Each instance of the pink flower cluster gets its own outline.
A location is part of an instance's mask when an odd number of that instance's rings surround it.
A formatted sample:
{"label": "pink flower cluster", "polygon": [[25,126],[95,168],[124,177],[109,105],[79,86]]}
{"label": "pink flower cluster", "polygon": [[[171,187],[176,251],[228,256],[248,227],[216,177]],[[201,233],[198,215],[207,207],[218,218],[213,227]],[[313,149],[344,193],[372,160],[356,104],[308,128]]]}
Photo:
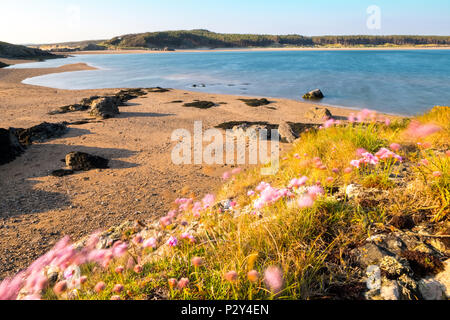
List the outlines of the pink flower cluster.
{"label": "pink flower cluster", "polygon": [[119,241],[114,244],[112,248],[108,249],[96,249],[99,239],[98,235],[92,235],[89,239],[83,249],[77,250],[70,241],[69,237],[65,237],[56,244],[55,247],[31,264],[28,269],[18,274],[13,279],[5,279],[0,285],[0,300],[12,300],[17,298],[19,291],[23,290],[28,296],[23,299],[39,298],[41,293],[48,285],[48,280],[45,274],[45,268],[49,266],[62,271],[67,277],[74,272],[64,272],[71,266],[79,266],[86,263],[93,262],[97,263],[106,268],[113,258],[118,258],[124,255],[128,251],[128,246],[126,243]]}
{"label": "pink flower cluster", "polygon": [[419,122],[415,120],[413,120],[410,124],[408,128],[407,133],[409,136],[416,138],[425,138],[428,136],[438,132],[442,130],[442,128],[434,124],[429,123],[427,124],[422,124]]}
{"label": "pink flower cluster", "polygon": [[402,162],[403,158],[386,148],[383,148],[374,155],[366,151],[366,152],[361,151],[361,150],[358,152],[362,158],[358,160],[351,160],[350,165],[354,167],[359,168],[363,165],[377,165],[380,161],[381,160],[393,159],[396,161]]}
{"label": "pink flower cluster", "polygon": [[377,114],[377,112],[372,110],[366,109],[364,109],[359,112],[355,114],[356,113],[351,113],[348,118],[349,123],[355,123],[355,122],[359,123],[372,122],[384,122],[388,127],[391,123],[391,120],[388,118]]}
{"label": "pink flower cluster", "polygon": [[269,183],[262,182],[255,190],[261,193],[259,197],[254,203],[254,207],[257,209],[261,209],[266,206],[270,205],[285,197],[290,197],[294,195],[287,188],[281,189],[273,188]]}

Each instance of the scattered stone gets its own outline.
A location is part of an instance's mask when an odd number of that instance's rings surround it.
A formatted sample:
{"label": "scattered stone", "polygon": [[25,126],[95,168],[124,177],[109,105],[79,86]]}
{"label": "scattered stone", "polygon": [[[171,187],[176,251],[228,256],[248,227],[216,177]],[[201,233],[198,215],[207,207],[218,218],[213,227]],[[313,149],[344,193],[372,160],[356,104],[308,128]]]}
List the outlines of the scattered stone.
{"label": "scattered stone", "polygon": [[331,113],[327,108],[317,107],[311,107],[306,113],[306,117],[310,120],[318,120],[322,121],[333,117]]}
{"label": "scattered stone", "polygon": [[380,290],[381,288],[382,281],[381,276],[381,270],[379,266],[375,265],[371,265],[366,269],[367,280],[366,284],[368,289],[371,291],[374,290]]}
{"label": "scattered stone", "polygon": [[248,105],[248,106],[255,107],[271,104],[269,103],[272,103],[265,98],[261,98],[263,99],[238,99],[241,101]]}
{"label": "scattered stone", "polygon": [[397,281],[386,281],[382,286],[381,288],[380,295],[383,300],[392,300],[392,301],[401,299],[400,298],[400,292],[399,287]]}
{"label": "scattered stone", "polygon": [[351,251],[351,254],[359,265],[363,267],[367,267],[371,265],[378,265],[382,261],[384,257],[389,256],[395,256],[394,254],[385,248],[382,247],[373,243],[368,243],[364,245]]}
{"label": "scattered stone", "polygon": [[193,107],[201,109],[208,109],[217,105],[213,102],[209,101],[195,101],[191,103],[186,103],[182,106],[187,107]]}
{"label": "scattered stone", "polygon": [[0,61],[0,68],[4,68],[9,66],[9,65],[4,63]]}
{"label": "scattered stone", "polygon": [[118,107],[120,103],[117,98],[109,97],[103,97],[92,101],[91,105],[91,109],[89,113],[90,115],[95,117],[97,118],[106,119],[111,118],[120,113]]}
{"label": "scattered stone", "polygon": [[282,121],[284,122],[281,122],[278,128],[278,130],[280,137],[281,141],[284,141],[288,143],[293,143],[298,137],[294,132],[292,129],[291,125],[289,123]]}
{"label": "scattered stone", "polygon": [[45,122],[27,129],[16,129],[16,134],[21,144],[26,146],[36,142],[43,142],[50,139],[60,137],[66,133],[68,129],[66,123],[49,123]]}
{"label": "scattered stone", "polygon": [[0,165],[8,163],[12,161],[24,152],[24,149],[20,143],[16,135],[15,129],[11,129],[5,130],[7,129],[0,128]]}
{"label": "scattered stone", "polygon": [[170,103],[174,103],[174,104],[178,103],[182,103],[185,101],[181,100],[173,100],[175,101],[171,101]]}
{"label": "scattered stone", "polygon": [[419,281],[418,285],[419,291],[422,296],[423,300],[446,300],[446,295],[445,293],[446,289],[444,285],[443,285],[438,281],[434,279],[423,279]]}
{"label": "scattered stone", "polygon": [[67,167],[71,170],[76,171],[87,171],[93,169],[104,169],[108,168],[109,160],[101,157],[81,152],[72,152],[67,154],[65,159]]}
{"label": "scattered stone", "polygon": [[315,100],[322,99],[325,97],[320,89],[315,89],[303,95],[303,99],[311,99]]}

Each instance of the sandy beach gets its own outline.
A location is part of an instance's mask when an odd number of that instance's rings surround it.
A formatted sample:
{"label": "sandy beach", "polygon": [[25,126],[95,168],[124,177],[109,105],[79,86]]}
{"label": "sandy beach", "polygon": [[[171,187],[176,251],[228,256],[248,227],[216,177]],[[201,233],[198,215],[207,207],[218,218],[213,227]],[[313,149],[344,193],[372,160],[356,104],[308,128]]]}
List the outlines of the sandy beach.
{"label": "sandy beach", "polygon": [[[130,101],[127,106],[120,109],[121,114],[115,118],[82,125],[71,125],[67,134],[60,138],[30,146],[23,155],[0,168],[0,228],[2,236],[0,240],[0,278],[12,274],[25,266],[52,247],[58,239],[66,235],[78,239],[95,231],[119,224],[125,220],[146,220],[164,215],[171,209],[170,204],[179,196],[194,194],[200,196],[213,191],[221,184],[221,176],[230,166],[196,166],[192,165],[176,166],[171,162],[171,152],[176,143],[171,141],[171,135],[174,130],[182,128],[192,131],[194,121],[202,120],[204,130],[228,121],[267,121],[274,125],[284,121],[307,123],[305,113],[311,108],[312,104],[286,99],[271,99],[271,105],[256,108],[247,106],[236,96],[200,93],[181,90],[172,90],[164,93],[151,93]],[[83,63],[51,69],[0,69],[0,105],[1,111],[0,128],[25,128],[45,122],[79,121],[88,118],[86,111],[54,115],[47,114],[61,106],[77,103],[82,99],[94,95],[105,95],[117,93],[120,89],[92,90],[60,90],[22,84],[23,79],[50,73],[92,69]],[[111,159],[110,169],[81,172],[71,176],[60,178],[49,176],[50,172],[65,165],[60,161],[71,151],[82,151]],[[176,101],[191,102],[195,100],[207,100],[221,105],[205,110],[183,107],[183,103],[172,103]],[[329,107],[334,116],[347,116],[352,110]]]}

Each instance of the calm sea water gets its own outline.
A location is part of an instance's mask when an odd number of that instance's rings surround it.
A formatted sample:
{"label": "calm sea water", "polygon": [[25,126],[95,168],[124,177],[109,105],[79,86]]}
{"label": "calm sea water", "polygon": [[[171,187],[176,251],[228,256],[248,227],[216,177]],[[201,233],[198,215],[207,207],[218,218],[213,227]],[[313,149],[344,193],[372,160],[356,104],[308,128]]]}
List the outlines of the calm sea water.
{"label": "calm sea water", "polygon": [[[25,83],[64,89],[112,88],[125,87],[150,87],[157,86],[204,92],[285,98],[301,100],[303,93],[319,87],[327,97],[320,102],[324,104],[360,108],[368,108],[388,113],[413,115],[424,111],[436,105],[450,105],[450,50],[401,50],[387,51],[319,51],[241,52],[159,53],[151,54],[95,55],[85,55],[30,64],[17,65],[16,68],[39,67],[53,67],[71,63],[84,62],[101,69],[94,71],[85,71],[41,76],[25,80]],[[194,84],[206,86],[193,88]]]}

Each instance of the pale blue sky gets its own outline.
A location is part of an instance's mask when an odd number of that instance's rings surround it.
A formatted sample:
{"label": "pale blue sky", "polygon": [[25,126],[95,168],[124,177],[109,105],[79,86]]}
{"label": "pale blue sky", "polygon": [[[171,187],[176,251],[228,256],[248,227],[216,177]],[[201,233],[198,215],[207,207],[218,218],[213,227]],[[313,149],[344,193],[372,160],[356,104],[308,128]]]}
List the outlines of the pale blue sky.
{"label": "pale blue sky", "polygon": [[[155,31],[202,28],[217,32],[236,33],[296,34],[309,35],[348,34],[401,34],[450,35],[450,0],[444,0],[296,0],[118,0],[1,0],[0,23],[0,40],[15,43],[43,43],[95,39],[107,39],[121,34]],[[367,8],[372,5],[377,5],[381,11],[381,29],[371,29],[367,28]]]}

